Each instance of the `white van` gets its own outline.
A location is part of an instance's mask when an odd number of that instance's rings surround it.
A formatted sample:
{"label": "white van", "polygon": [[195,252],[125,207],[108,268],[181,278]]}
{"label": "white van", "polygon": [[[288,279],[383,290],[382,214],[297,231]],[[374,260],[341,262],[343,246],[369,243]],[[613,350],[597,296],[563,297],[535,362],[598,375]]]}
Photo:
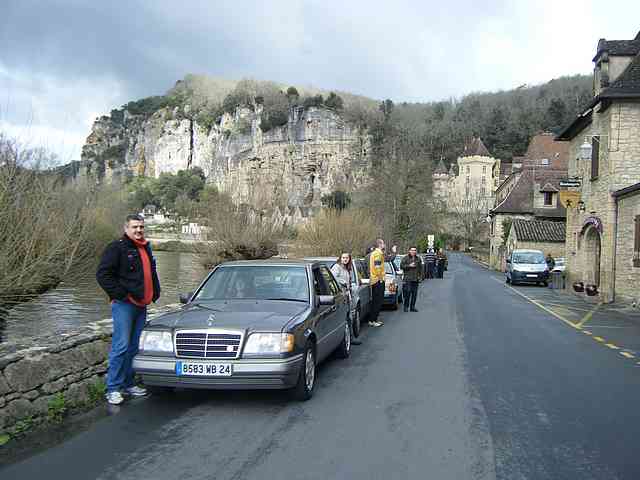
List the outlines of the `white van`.
{"label": "white van", "polygon": [[506,260],[506,282],[513,285],[520,283],[531,283],[548,285],[549,279],[549,270],[543,252],[539,250],[535,250],[515,249]]}

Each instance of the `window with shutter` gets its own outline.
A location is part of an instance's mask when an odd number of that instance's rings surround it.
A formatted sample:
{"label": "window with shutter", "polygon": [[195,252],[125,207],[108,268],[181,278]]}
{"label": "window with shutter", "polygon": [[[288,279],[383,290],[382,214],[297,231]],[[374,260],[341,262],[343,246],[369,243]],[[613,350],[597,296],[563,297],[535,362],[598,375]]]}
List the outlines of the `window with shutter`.
{"label": "window with shutter", "polygon": [[600,139],[599,135],[592,138],[592,145],[591,168],[591,180],[597,179],[599,174],[599,159]]}
{"label": "window with shutter", "polygon": [[634,219],[635,224],[634,239],[633,264],[634,267],[640,267],[640,215],[636,215]]}

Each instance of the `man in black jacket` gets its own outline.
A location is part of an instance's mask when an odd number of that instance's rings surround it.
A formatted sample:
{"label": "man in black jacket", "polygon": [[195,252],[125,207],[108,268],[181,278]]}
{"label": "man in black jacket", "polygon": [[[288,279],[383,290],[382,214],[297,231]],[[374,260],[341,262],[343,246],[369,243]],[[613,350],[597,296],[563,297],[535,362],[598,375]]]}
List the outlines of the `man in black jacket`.
{"label": "man in black jacket", "polygon": [[402,258],[400,268],[403,272],[403,294],[404,312],[418,312],[415,306],[416,304],[419,280],[421,280],[423,269],[422,260],[417,254],[417,247],[411,247],[407,255]]}
{"label": "man in black jacket", "polygon": [[117,405],[123,402],[122,392],[134,396],[143,396],[147,393],[146,389],[134,385],[134,373],[132,367],[133,358],[138,352],[138,346],[141,333],[146,321],[147,305],[157,300],[160,295],[160,286],[157,274],[155,260],[152,255],[149,243],[144,239],[144,219],[138,215],[127,215],[124,227],[124,235],[107,246],[102,256],[96,275],[98,283],[107,294],[111,302],[113,321],[113,331],[106,385],[107,391],[106,396],[108,403]]}

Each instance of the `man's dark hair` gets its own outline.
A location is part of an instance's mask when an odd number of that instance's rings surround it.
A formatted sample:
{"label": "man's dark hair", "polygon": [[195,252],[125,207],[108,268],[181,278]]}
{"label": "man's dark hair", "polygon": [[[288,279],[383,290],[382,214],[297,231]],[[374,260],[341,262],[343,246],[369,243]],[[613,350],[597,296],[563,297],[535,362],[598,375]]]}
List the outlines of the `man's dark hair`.
{"label": "man's dark hair", "polygon": [[130,214],[126,216],[125,221],[125,225],[127,225],[132,221],[139,221],[144,222],[144,218],[141,215],[137,214]]}

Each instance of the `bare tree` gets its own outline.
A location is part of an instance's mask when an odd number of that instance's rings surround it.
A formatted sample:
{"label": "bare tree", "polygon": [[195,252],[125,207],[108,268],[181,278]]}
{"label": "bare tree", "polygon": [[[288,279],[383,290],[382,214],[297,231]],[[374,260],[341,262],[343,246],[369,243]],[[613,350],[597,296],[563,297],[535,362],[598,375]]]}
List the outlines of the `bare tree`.
{"label": "bare tree", "polygon": [[449,219],[448,224],[449,230],[454,229],[448,233],[457,233],[461,235],[469,246],[476,241],[482,238],[482,234],[485,233],[487,225],[486,219],[491,203],[491,197],[485,195],[479,190],[472,190],[464,193],[452,195],[449,199],[446,206],[445,215]]}

